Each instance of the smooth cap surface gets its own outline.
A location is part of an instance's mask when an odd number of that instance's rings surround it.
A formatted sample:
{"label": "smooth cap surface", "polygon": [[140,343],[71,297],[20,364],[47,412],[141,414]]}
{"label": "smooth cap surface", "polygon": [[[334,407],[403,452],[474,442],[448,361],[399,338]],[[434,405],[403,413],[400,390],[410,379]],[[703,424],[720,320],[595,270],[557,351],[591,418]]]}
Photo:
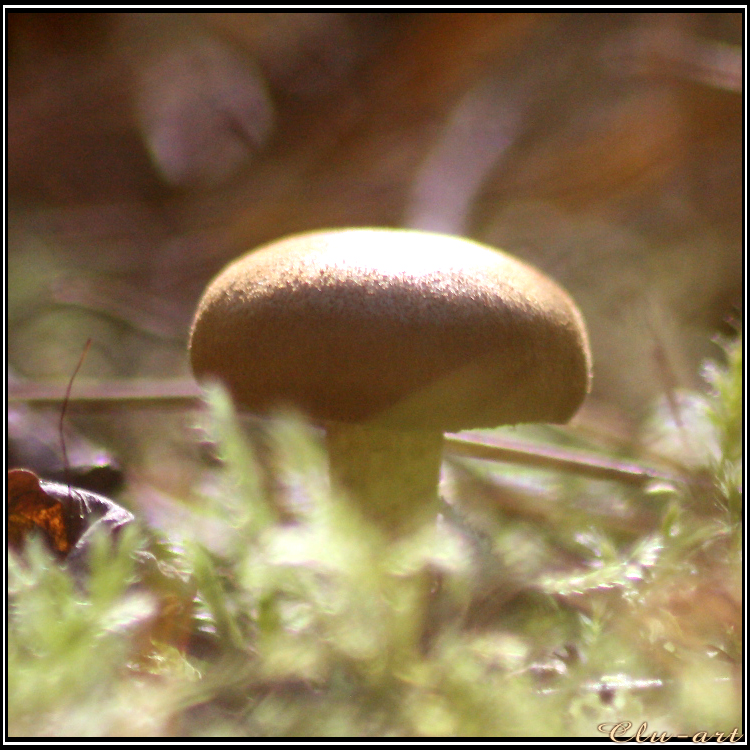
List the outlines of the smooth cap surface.
{"label": "smooth cap surface", "polygon": [[590,354],[583,319],[568,294],[538,270],[505,253],[466,239],[417,231],[366,228],[316,232],[284,238],[237,259],[211,282],[199,304],[190,337],[190,357],[196,378],[223,380],[240,406],[261,413],[291,405],[316,420],[363,423],[368,421],[410,429],[458,430],[524,422],[565,422],[575,413],[590,387]]}

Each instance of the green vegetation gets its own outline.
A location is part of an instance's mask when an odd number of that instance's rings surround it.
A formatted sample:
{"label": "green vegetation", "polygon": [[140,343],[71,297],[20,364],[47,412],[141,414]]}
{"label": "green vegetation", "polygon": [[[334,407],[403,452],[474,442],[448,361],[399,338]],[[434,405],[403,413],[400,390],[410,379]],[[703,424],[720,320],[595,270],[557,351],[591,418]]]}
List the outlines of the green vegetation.
{"label": "green vegetation", "polygon": [[[679,479],[627,490],[617,484],[468,460],[454,463],[442,523],[391,546],[344,502],[328,494],[324,454],[317,434],[295,417],[278,418],[269,427],[261,450],[251,447],[224,392],[215,388],[207,392],[207,429],[218,448],[221,465],[208,471],[199,497],[184,504],[182,518],[155,543],[149,530],[124,532],[114,547],[103,537],[91,552],[89,574],[75,578],[35,542],[20,557],[9,555],[8,682],[8,736],[354,736],[604,736],[596,727],[630,721],[630,736],[645,721],[650,733],[741,732],[741,497],[742,346],[740,338],[725,345],[726,363],[705,366],[708,393],[680,393],[655,406],[643,440],[656,452],[680,464]],[[515,479],[515,513],[501,502],[483,504],[479,496],[502,497],[498,477]],[[187,610],[187,624],[169,629],[166,624]],[[462,504],[471,487],[477,494]]]}

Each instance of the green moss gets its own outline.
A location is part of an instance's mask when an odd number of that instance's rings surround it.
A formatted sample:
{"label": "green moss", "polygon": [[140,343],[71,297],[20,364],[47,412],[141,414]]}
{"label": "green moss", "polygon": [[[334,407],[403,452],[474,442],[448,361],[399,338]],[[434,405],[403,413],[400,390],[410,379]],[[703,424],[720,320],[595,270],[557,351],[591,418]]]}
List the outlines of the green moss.
{"label": "green moss", "polygon": [[[576,508],[574,513],[498,514],[492,525],[476,526],[477,515],[461,514],[461,497],[439,523],[397,541],[390,540],[328,490],[324,453],[318,434],[299,419],[286,416],[270,423],[262,452],[252,448],[225,393],[217,388],[207,392],[208,429],[223,462],[208,472],[198,501],[186,506],[181,538],[165,539],[175,565],[189,574],[198,593],[188,642],[158,641],[150,624],[162,602],[137,563],[146,546],[142,538],[128,532],[113,549],[104,539],[94,550],[88,577],[75,579],[34,542],[21,558],[9,557],[8,682],[9,736],[465,737],[604,736],[596,727],[621,721],[648,722],[649,732],[731,732],[741,721],[741,512],[741,341],[726,344],[726,364],[705,367],[710,393],[692,395],[679,425],[668,410],[656,409],[651,426],[666,445],[679,445],[681,431],[708,435],[706,461],[688,461],[678,481],[626,492],[608,482],[547,480],[542,488],[556,508]],[[585,507],[603,508],[615,502],[621,516],[598,513],[595,526],[581,528]],[[652,513],[622,534],[622,518],[646,504]],[[277,479],[272,489],[264,478],[269,472]],[[483,475],[487,492],[493,476]]]}

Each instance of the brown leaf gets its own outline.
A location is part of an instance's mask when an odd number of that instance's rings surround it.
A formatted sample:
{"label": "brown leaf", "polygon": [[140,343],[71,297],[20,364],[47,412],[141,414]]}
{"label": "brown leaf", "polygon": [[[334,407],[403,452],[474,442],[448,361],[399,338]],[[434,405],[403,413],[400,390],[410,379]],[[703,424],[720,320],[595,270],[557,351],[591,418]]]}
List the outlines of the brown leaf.
{"label": "brown leaf", "polygon": [[85,558],[89,542],[96,530],[104,526],[112,536],[116,536],[121,528],[133,522],[134,518],[129,512],[104,496],[79,488],[42,480],[33,472],[27,469],[13,469],[8,472],[8,546],[17,551],[23,550],[29,536],[33,531],[40,532],[53,551],[72,562]]}
{"label": "brown leaf", "polygon": [[71,546],[65,520],[64,508],[61,502],[44,491],[36,474],[26,469],[15,469],[8,472],[8,542],[10,547],[16,551],[21,551],[32,531],[40,531],[51,548],[60,555],[67,555]]}

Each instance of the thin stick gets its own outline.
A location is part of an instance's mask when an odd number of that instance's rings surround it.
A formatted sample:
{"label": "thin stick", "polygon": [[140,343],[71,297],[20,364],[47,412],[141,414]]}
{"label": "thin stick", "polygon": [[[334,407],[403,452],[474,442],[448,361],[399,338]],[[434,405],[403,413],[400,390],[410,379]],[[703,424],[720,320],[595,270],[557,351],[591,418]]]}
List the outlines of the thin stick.
{"label": "thin stick", "polygon": [[567,449],[551,445],[532,445],[503,438],[476,437],[466,433],[461,436],[445,436],[445,449],[448,454],[470,458],[507,462],[546,469],[569,472],[595,479],[612,480],[632,484],[641,485],[654,480],[678,481],[678,478],[661,469],[633,462],[625,462],[598,454]]}
{"label": "thin stick", "polygon": [[68,383],[62,406],[59,423],[59,432],[62,452],[63,454],[63,463],[64,473],[69,495],[71,494],[71,486],[69,472],[69,466],[63,428],[65,415],[69,401],[73,382],[83,363],[92,342],[92,338],[88,338],[85,345],[76,367]]}
{"label": "thin stick", "polygon": [[[200,404],[201,392],[195,382],[182,378],[144,381],[119,380],[89,383],[79,383],[76,394],[70,396],[70,407],[88,410],[122,408],[169,408],[173,407],[186,408],[195,408]],[[8,403],[20,403],[36,407],[50,407],[59,405],[61,399],[59,386],[48,384],[18,382],[12,383],[8,393]]]}
{"label": "thin stick", "polygon": [[[575,451],[557,446],[524,443],[503,437],[462,433],[445,437],[445,452],[450,455],[503,462],[569,472],[589,477],[640,485],[652,480],[679,481],[679,476],[662,469],[635,462],[628,462],[591,452]],[[76,395],[69,398],[70,387],[66,396],[72,406],[81,409],[144,408],[199,408],[201,403],[201,392],[196,383],[183,379],[140,382],[135,381],[113,381],[78,386]],[[47,385],[15,383],[7,396],[9,403],[23,403],[39,407],[57,405],[60,401],[59,389]]]}

